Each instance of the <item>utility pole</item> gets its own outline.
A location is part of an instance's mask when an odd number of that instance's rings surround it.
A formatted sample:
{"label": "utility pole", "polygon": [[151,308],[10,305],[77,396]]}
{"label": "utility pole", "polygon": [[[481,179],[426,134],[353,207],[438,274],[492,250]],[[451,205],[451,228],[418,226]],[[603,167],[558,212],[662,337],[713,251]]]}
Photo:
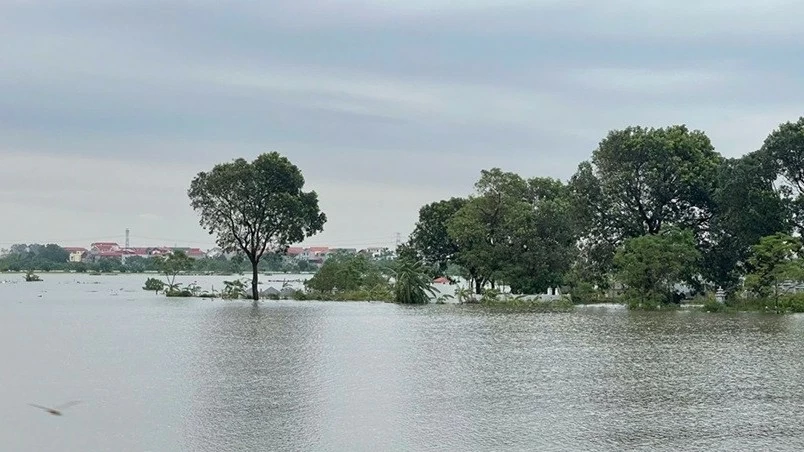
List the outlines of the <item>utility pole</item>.
{"label": "utility pole", "polygon": [[396,234],[396,247],[398,248],[401,244],[401,235],[398,231]]}

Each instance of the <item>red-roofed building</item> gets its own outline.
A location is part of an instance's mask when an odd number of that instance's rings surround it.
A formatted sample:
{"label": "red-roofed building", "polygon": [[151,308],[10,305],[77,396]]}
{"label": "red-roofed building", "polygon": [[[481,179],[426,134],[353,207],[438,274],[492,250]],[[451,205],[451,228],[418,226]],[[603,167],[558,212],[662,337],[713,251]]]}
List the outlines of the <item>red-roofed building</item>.
{"label": "red-roofed building", "polygon": [[206,256],[206,253],[199,248],[191,248],[185,251],[188,257],[196,259],[202,258]]}
{"label": "red-roofed building", "polygon": [[300,255],[304,252],[304,248],[300,247],[289,247],[286,251],[286,255],[292,257],[296,257]]}
{"label": "red-roofed building", "polygon": [[90,251],[93,253],[100,253],[117,251],[121,250],[119,244],[112,242],[98,242],[90,244]]}

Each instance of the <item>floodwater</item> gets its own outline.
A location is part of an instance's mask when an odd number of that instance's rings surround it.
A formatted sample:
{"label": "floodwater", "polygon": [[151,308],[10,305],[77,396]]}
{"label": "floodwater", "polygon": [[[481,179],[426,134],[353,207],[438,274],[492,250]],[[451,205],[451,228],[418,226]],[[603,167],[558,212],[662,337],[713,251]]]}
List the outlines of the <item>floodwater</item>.
{"label": "floodwater", "polygon": [[[569,451],[676,450],[804,450],[804,316],[726,315],[689,312],[633,313],[618,307],[583,307],[571,313],[552,314],[519,312],[462,305],[401,306],[383,303],[264,302],[254,308],[250,302],[168,299],[140,290],[145,276],[43,275],[44,283],[23,283],[20,275],[0,275],[13,283],[0,284],[0,451],[239,451],[243,450],[408,451],[564,450]],[[72,400],[82,400],[58,418],[27,404],[55,405]],[[222,278],[197,278],[201,286],[219,285]]]}

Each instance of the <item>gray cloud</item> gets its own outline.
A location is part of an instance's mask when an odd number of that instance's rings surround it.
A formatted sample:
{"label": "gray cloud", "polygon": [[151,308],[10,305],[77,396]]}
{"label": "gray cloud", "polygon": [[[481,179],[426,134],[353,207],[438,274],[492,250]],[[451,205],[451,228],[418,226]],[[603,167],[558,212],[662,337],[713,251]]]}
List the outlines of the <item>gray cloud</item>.
{"label": "gray cloud", "polygon": [[18,220],[4,229],[0,242],[121,235],[126,226],[138,237],[211,243],[187,204],[186,187],[194,174],[224,160],[271,150],[283,152],[301,167],[310,186],[317,190],[330,219],[326,232],[312,241],[342,245],[392,242],[395,232],[409,233],[421,203],[469,192],[481,169],[498,166],[524,174],[567,178],[609,130],[633,124],[660,126],[681,122],[706,131],[722,154],[737,155],[756,149],[777,123],[799,117],[804,95],[797,87],[804,73],[800,2],[777,0],[765,2],[554,1],[349,0],[335,3],[281,0],[262,2],[81,0],[73,2],[5,2],[0,5],[0,153],[0,210]]}

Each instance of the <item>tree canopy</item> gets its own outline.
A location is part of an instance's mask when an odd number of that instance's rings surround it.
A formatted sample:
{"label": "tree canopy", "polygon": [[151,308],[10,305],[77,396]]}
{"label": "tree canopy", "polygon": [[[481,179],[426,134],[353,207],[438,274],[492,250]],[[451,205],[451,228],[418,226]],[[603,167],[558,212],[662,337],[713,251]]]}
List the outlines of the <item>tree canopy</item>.
{"label": "tree canopy", "polygon": [[767,137],[763,144],[761,151],[768,160],[773,164],[778,175],[784,179],[786,186],[782,189],[786,200],[791,209],[792,219],[799,232],[804,231],[804,117],[800,117],[796,122],[786,122],[782,124]]}
{"label": "tree canopy", "polygon": [[671,228],[660,233],[627,239],[615,255],[614,262],[618,279],[633,293],[633,298],[645,302],[672,302],[676,283],[690,282],[694,275],[700,256],[691,231]]}
{"label": "tree canopy", "polygon": [[464,269],[466,277],[473,281],[476,292],[480,293],[484,285],[508,284],[516,293],[539,291],[560,284],[564,272],[571,264],[575,251],[575,234],[567,187],[560,181],[549,178],[524,179],[516,174],[495,168],[482,171],[476,186],[476,193],[468,198],[454,198],[429,204],[420,209],[419,221],[412,235],[409,247],[417,252],[426,264],[436,264],[443,275],[448,264],[456,264]]}
{"label": "tree canopy", "polygon": [[448,232],[448,222],[468,201],[464,198],[450,198],[452,199],[433,202],[420,208],[418,221],[410,238],[410,244],[412,248],[420,253],[425,264],[434,269],[437,275],[443,275],[446,271],[448,265],[455,260],[456,256],[460,249]]}
{"label": "tree canopy", "polygon": [[284,253],[289,245],[299,242],[323,230],[327,217],[319,210],[317,193],[313,191],[303,191],[305,181],[299,168],[277,152],[261,154],[251,163],[242,158],[216,165],[211,171],[199,173],[192,181],[188,193],[192,206],[200,215],[200,224],[211,234],[216,236],[218,246],[225,251],[241,251],[252,265],[252,296],[254,300],[259,300],[258,279],[258,265],[264,255],[271,252]]}
{"label": "tree canopy", "polygon": [[722,158],[714,149],[708,137],[701,131],[691,131],[684,125],[661,128],[630,127],[610,132],[593,153],[591,161],[582,163],[571,182],[587,245],[598,248],[590,253],[606,270],[615,249],[627,239],[647,234],[656,234],[668,225],[693,230],[699,239],[703,238],[711,221],[716,177]]}

